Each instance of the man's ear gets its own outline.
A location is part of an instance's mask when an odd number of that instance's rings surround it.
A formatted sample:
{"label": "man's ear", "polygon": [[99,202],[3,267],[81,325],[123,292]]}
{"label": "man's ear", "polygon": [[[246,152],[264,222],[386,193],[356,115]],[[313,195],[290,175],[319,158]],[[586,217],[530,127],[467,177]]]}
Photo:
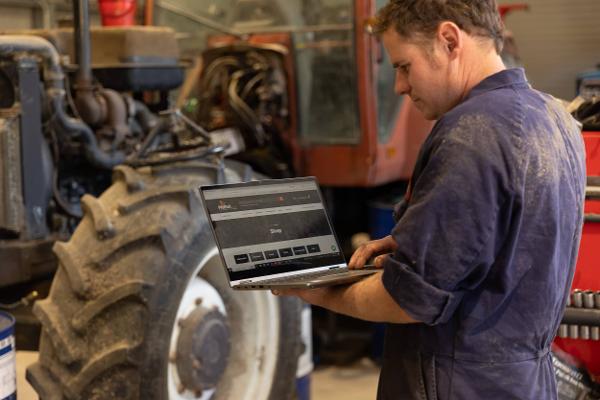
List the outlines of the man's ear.
{"label": "man's ear", "polygon": [[462,49],[463,43],[462,31],[455,23],[448,21],[444,21],[439,25],[437,33],[437,37],[441,45],[443,52],[449,55],[451,59],[455,58]]}

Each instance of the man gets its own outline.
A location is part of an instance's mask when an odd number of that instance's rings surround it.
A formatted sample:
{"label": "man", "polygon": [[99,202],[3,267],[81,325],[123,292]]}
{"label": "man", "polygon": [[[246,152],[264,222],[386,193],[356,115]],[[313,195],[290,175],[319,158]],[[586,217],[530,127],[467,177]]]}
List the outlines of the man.
{"label": "man", "polygon": [[388,237],[368,243],[357,250],[348,265],[360,269],[372,256],[383,272],[349,286],[312,290],[291,290],[276,294],[296,295],[310,303],[365,320],[388,322],[377,399],[556,399],[557,393],[549,348],[559,324],[572,279],[581,231],[585,182],[584,148],[578,127],[558,101],[529,87],[522,70],[506,70],[499,55],[502,46],[501,25],[494,0],[394,0],[378,12],[376,28],[396,70],[396,92],[408,95],[427,118],[438,120],[420,152],[405,201],[395,208],[396,225]]}

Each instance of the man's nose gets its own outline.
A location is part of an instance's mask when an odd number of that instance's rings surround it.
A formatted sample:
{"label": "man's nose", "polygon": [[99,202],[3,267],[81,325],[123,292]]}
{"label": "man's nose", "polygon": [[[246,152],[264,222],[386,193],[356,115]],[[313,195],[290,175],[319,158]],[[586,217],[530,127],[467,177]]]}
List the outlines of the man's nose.
{"label": "man's nose", "polygon": [[407,93],[410,91],[410,87],[405,79],[400,78],[396,77],[394,89],[396,94],[401,95],[409,94]]}

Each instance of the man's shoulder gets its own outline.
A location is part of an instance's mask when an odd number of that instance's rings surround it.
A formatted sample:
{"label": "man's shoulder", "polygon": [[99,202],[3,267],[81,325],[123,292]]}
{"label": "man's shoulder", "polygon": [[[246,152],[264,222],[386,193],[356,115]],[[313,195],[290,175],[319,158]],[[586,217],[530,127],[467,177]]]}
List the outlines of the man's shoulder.
{"label": "man's shoulder", "polygon": [[[482,168],[486,165],[495,169],[502,170],[509,169],[516,165],[520,156],[521,130],[519,121],[522,117],[516,108],[508,99],[500,98],[484,93],[460,104],[442,116],[438,121],[427,144],[427,148],[431,154],[446,157],[463,157],[467,156],[477,158]],[[493,91],[498,95],[498,90]]]}
{"label": "man's shoulder", "polygon": [[495,107],[476,101],[468,101],[460,104],[442,116],[436,125],[436,129],[445,140],[453,140],[466,141],[474,144],[488,142],[497,139],[499,134],[508,130],[513,130],[509,121],[514,119],[519,116],[512,110],[510,105],[499,102],[495,102]]}
{"label": "man's shoulder", "polygon": [[543,109],[545,103],[551,101],[552,97],[536,90],[529,88],[517,88],[508,86],[481,93],[467,99],[443,115],[438,122],[437,129],[444,132],[448,138],[455,136],[462,137],[471,135],[473,140],[479,142],[493,140],[509,140],[522,134],[523,124],[526,109],[531,108]]}
{"label": "man's shoulder", "polygon": [[458,123],[466,118],[472,118],[476,116],[479,119],[485,119],[486,121],[499,124],[508,122],[512,116],[517,116],[523,109],[518,105],[524,100],[518,99],[524,96],[522,96],[511,88],[502,88],[478,94],[477,96],[469,97],[444,115],[442,119],[450,123]]}

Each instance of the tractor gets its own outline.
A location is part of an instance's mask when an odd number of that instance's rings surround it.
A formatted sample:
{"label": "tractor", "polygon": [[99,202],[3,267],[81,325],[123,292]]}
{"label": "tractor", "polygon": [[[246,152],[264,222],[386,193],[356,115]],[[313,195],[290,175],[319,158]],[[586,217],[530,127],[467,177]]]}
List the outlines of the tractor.
{"label": "tractor", "polygon": [[261,178],[249,165],[227,158],[229,143],[218,140],[179,111],[165,108],[153,113],[143,101],[143,92],[165,92],[176,88],[182,81],[184,67],[177,58],[177,44],[173,30],[161,28],[97,28],[90,33],[88,0],[73,1],[75,28],[0,34],[0,194],[0,283],[3,303],[23,297],[22,303],[37,297],[34,290],[51,275],[55,274],[47,297],[35,301],[32,312],[42,325],[38,361],[27,369],[27,378],[42,399],[214,399],[221,398],[278,400],[292,397],[300,352],[301,305],[298,300],[273,297],[269,292],[233,292],[229,286],[196,188],[204,184],[234,182]]}

